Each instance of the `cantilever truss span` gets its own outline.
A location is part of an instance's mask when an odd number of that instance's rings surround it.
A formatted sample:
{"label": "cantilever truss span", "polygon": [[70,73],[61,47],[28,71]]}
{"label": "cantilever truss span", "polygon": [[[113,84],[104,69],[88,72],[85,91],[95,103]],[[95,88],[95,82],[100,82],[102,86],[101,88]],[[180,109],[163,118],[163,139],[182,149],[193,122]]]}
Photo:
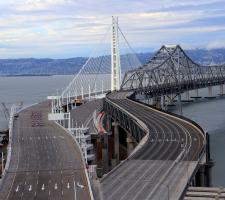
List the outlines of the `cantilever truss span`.
{"label": "cantilever truss span", "polygon": [[182,92],[186,90],[194,89],[208,86],[213,85],[224,84],[225,80],[225,65],[204,66],[196,63],[190,59],[187,55],[179,45],[175,45],[167,46],[163,45],[156,53],[148,63],[134,70],[128,71],[125,75],[121,87],[122,90],[134,90],[137,92],[143,92],[151,96],[155,96],[165,94],[177,92],[178,93]]}

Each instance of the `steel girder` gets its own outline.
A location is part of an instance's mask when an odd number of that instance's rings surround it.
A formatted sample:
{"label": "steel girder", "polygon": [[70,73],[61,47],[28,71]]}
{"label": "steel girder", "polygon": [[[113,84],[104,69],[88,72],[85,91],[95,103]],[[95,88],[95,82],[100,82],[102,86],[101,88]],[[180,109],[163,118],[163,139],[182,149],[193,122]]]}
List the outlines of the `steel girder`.
{"label": "steel girder", "polygon": [[109,100],[105,99],[103,105],[104,111],[109,115],[110,115],[113,120],[119,123],[122,128],[128,132],[135,138],[137,143],[146,135],[146,133],[140,125],[130,116],[123,111],[118,107],[111,103]]}
{"label": "steel girder", "polygon": [[204,87],[211,85],[223,84],[225,80],[225,65],[211,66],[202,66],[196,63],[189,58],[179,45],[174,46],[162,46],[152,59],[146,64],[142,66],[137,69],[129,71],[125,74],[123,81],[121,85],[121,90],[132,90],[149,93],[154,92],[151,94],[155,95],[158,93],[162,94],[163,90],[168,91],[174,92],[175,87],[177,92],[182,92],[181,89],[183,86],[183,90],[193,89],[197,88]]}

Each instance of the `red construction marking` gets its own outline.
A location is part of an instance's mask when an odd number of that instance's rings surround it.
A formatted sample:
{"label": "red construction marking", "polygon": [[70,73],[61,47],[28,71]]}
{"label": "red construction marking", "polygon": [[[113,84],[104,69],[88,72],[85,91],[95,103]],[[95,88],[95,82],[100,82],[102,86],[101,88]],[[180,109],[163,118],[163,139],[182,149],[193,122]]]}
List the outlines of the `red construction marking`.
{"label": "red construction marking", "polygon": [[98,121],[98,127],[97,128],[100,135],[101,133],[101,135],[105,133],[106,132],[102,125],[103,124],[102,121],[104,116],[104,112],[100,112],[98,115],[97,119]]}

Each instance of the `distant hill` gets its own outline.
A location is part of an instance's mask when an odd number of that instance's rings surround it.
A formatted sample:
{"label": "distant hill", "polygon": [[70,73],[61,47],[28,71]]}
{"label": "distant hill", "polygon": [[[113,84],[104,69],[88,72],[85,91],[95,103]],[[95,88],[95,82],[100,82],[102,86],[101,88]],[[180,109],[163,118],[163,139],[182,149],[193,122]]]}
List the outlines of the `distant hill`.
{"label": "distant hill", "polygon": [[[32,75],[57,75],[74,74],[78,72],[80,68],[81,68],[88,58],[86,57],[74,57],[76,58],[62,59],[36,59],[32,58],[18,59],[0,59],[0,76]],[[196,62],[202,64],[218,64],[225,63],[225,49],[215,49],[211,50],[201,49],[195,49],[193,50],[186,50],[186,53]],[[141,53],[137,54],[140,60],[143,64],[147,62],[154,55],[153,51],[148,53]]]}

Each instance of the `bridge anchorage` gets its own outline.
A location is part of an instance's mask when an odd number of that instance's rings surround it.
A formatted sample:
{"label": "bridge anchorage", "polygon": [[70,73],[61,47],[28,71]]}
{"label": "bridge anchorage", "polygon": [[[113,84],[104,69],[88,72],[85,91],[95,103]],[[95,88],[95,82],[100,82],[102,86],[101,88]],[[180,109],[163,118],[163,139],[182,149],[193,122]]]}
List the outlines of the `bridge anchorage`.
{"label": "bridge anchorage", "polygon": [[[211,186],[211,170],[213,163],[210,157],[209,142],[209,135],[196,123],[182,116],[182,102],[197,100],[201,98],[199,89],[208,87],[208,98],[214,98],[213,87],[220,86],[220,95],[224,95],[223,88],[225,80],[225,65],[211,66],[201,66],[190,59],[179,45],[165,45],[160,48],[147,64],[142,65],[134,54],[122,54],[118,38],[121,31],[118,25],[118,19],[113,17],[111,44],[111,55],[90,57],[84,66],[67,87],[60,95],[48,97],[52,100],[52,111],[49,115],[49,119],[54,120],[65,127],[73,135],[80,145],[84,160],[87,165],[95,199],[184,199],[188,188],[198,186]],[[178,105],[181,115],[176,115],[168,112],[168,107],[172,105]],[[110,79],[112,84],[105,85]],[[128,57],[128,62],[124,60]],[[95,178],[100,176],[100,180]],[[126,67],[124,71],[124,62]]]}

